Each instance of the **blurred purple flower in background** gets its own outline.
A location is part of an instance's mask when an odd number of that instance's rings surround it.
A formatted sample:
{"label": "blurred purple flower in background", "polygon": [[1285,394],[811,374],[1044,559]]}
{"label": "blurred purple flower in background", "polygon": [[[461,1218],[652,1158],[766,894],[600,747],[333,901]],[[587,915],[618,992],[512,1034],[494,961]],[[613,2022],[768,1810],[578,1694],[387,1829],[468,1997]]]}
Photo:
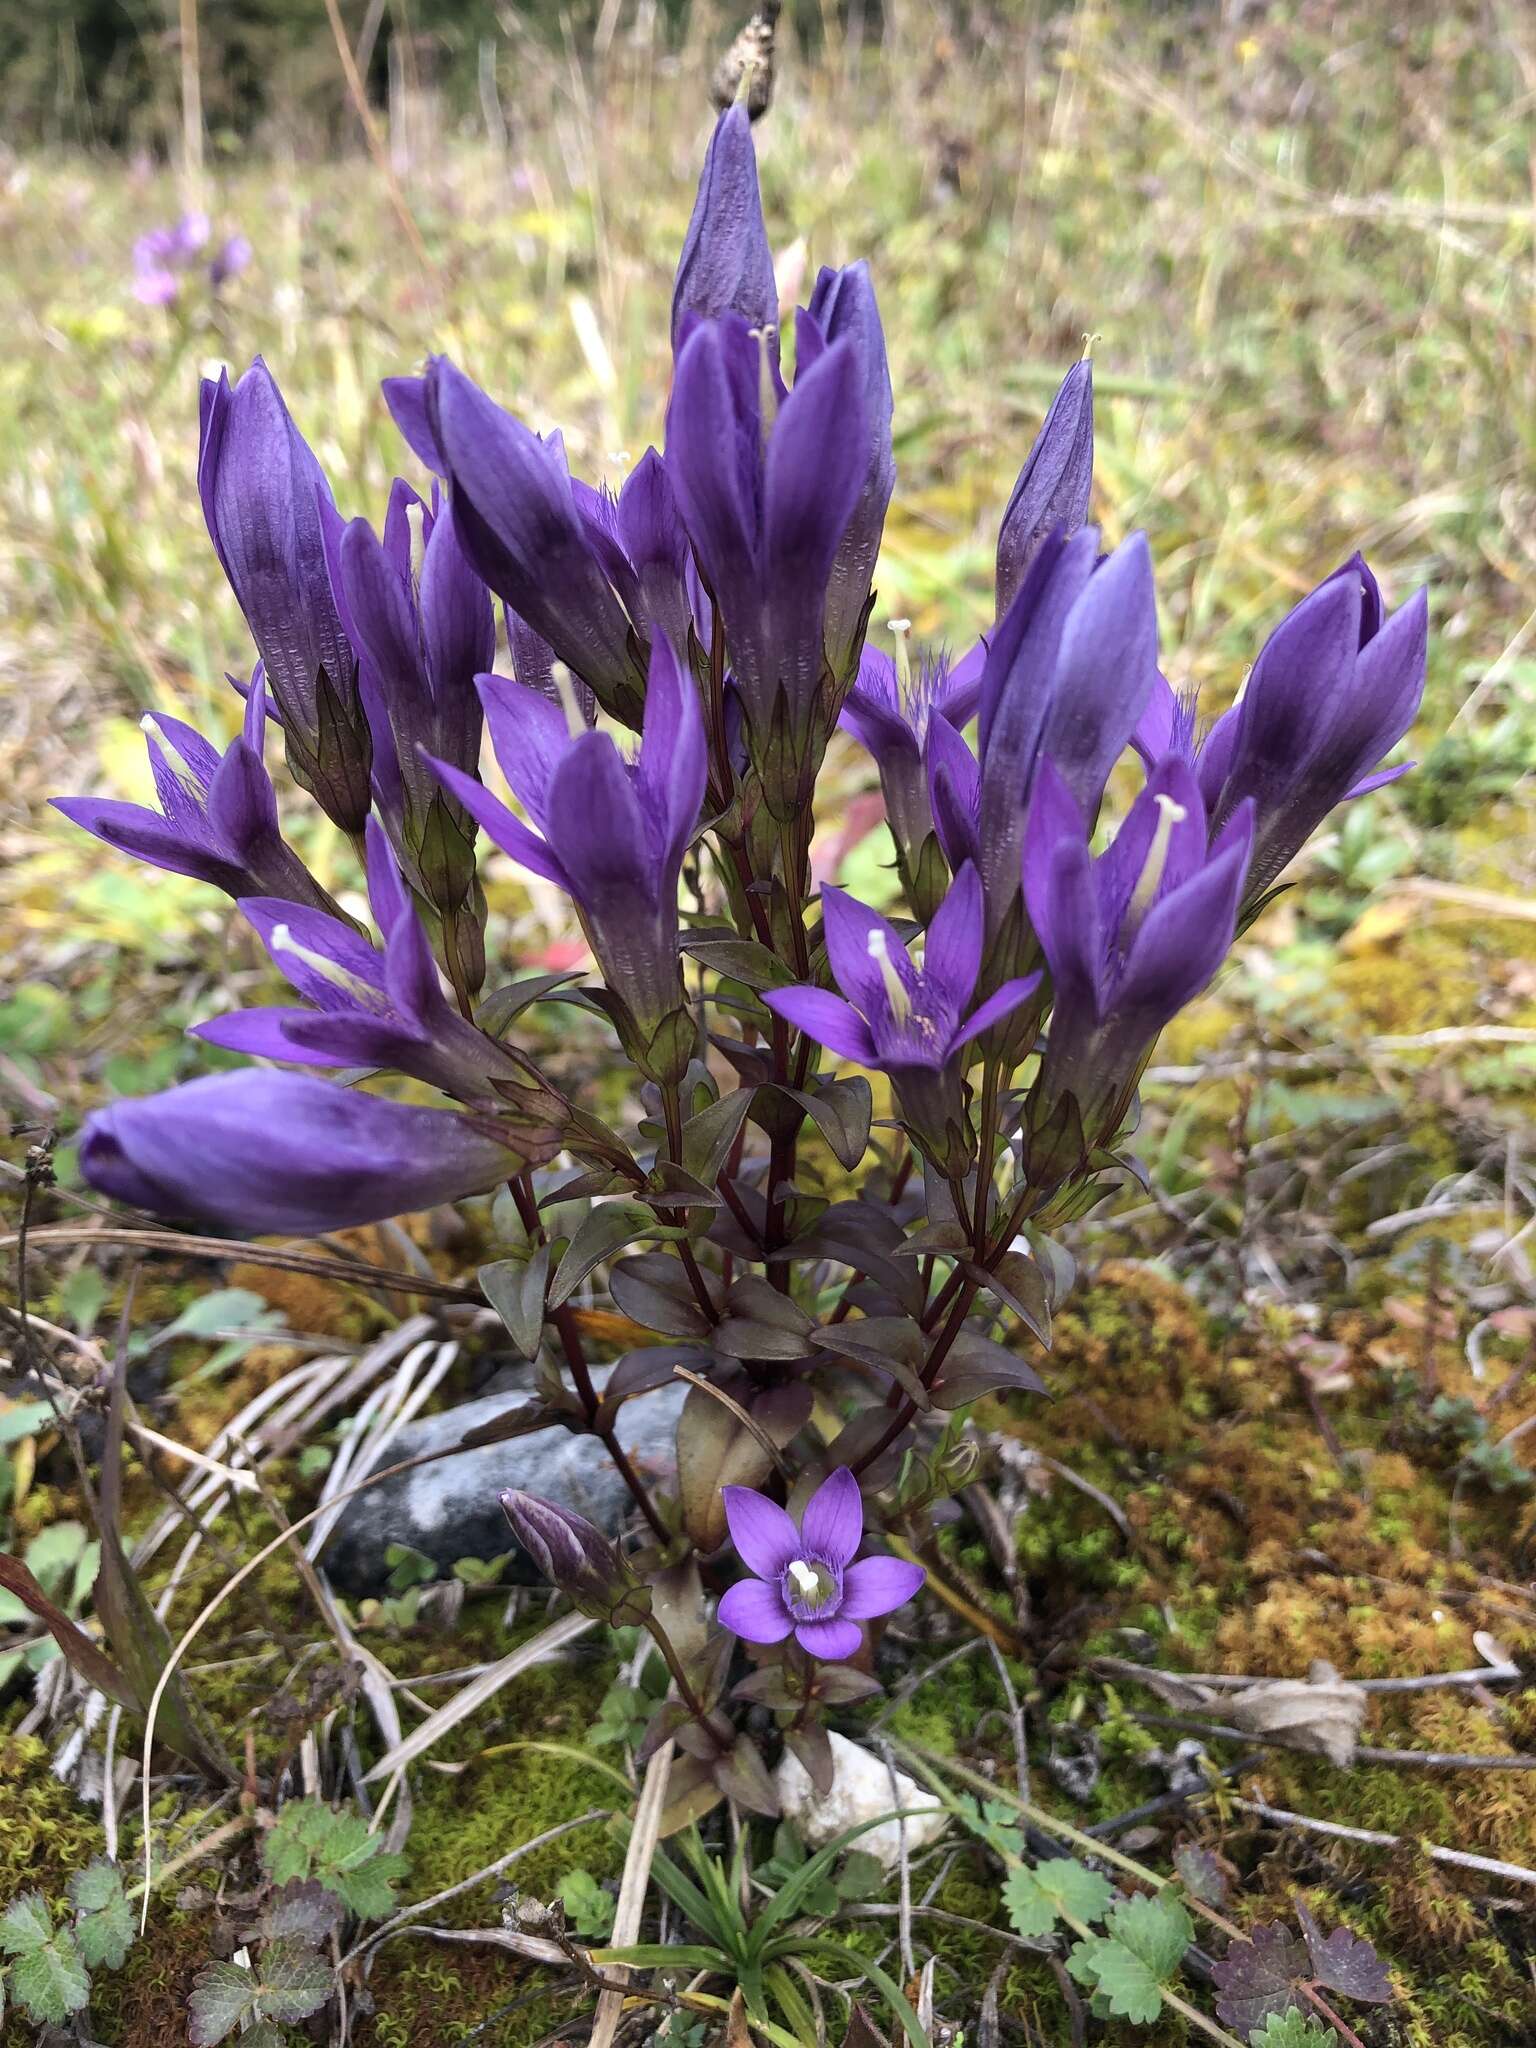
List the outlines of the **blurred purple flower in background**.
{"label": "blurred purple flower in background", "polygon": [[132,250],[133,294],[142,304],[164,306],[177,301],[185,284],[199,267],[209,286],[216,294],[229,279],[245,269],[253,256],[250,242],[239,232],[225,238],[201,267],[199,261],[210,240],[213,228],[206,212],[190,211],[172,225],[149,230],[135,241]]}

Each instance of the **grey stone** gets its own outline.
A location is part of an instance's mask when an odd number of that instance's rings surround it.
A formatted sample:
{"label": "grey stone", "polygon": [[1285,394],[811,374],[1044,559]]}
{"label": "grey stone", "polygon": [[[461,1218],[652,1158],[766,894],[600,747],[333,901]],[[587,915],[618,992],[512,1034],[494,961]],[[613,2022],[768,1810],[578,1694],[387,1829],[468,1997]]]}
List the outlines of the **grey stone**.
{"label": "grey stone", "polygon": [[[384,1557],[390,1545],[405,1545],[434,1560],[445,1574],[459,1558],[487,1559],[513,1553],[503,1575],[511,1583],[537,1583],[538,1575],[516,1544],[499,1504],[500,1491],[517,1488],[578,1512],[612,1535],[622,1530],[631,1506],[630,1494],[600,1442],[557,1428],[463,1452],[370,1488],[345,1504],[320,1561],[332,1583],[351,1596],[382,1595],[390,1571]],[[669,1487],[675,1479],[675,1429],[688,1388],[680,1382],[637,1397],[621,1407],[615,1428],[619,1442],[644,1477]],[[391,1442],[384,1456],[389,1464],[448,1447],[529,1397],[514,1390],[485,1396],[408,1424]],[[600,1389],[607,1375],[595,1369],[594,1382]]]}

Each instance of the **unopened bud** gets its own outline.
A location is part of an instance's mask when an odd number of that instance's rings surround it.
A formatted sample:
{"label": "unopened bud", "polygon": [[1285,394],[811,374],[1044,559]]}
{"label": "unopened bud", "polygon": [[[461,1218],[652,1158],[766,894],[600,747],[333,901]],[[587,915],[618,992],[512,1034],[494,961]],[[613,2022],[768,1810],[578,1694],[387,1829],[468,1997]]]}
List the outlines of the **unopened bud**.
{"label": "unopened bud", "polygon": [[637,1623],[650,1608],[650,1593],[615,1543],[583,1516],[527,1493],[508,1490],[499,1498],[515,1537],[541,1574],[572,1601],[579,1611],[615,1626]]}

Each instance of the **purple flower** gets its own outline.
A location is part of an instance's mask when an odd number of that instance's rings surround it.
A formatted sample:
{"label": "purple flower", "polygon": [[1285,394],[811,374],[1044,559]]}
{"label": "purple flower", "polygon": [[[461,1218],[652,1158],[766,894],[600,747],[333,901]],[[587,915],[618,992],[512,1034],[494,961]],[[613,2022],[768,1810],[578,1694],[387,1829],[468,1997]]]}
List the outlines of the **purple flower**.
{"label": "purple flower", "polygon": [[762,212],[755,155],[747,109],[737,104],[720,115],[711,136],[676,275],[671,312],[671,335],[674,351],[680,346],[684,321],[690,315],[716,318],[728,312],[740,315],[750,327],[777,331],[778,303],[773,261]]}
{"label": "purple flower", "polygon": [[249,240],[242,234],[237,233],[226,238],[215,253],[208,266],[209,282],[216,292],[231,278],[239,274],[249,265],[253,252]]}
{"label": "purple flower", "polygon": [[528,685],[489,675],[479,682],[493,747],[507,780],[538,828],[536,833],[471,777],[446,762],[433,762],[446,785],[495,842],[531,872],[554,882],[572,897],[618,1013],[615,1018],[632,1056],[644,1066],[657,1031],[684,1011],[679,969],[677,891],[683,856],[697,829],[708,767],[698,692],[663,637],[653,647],[639,752],[627,761],[607,733],[591,730],[572,690],[563,706]]}
{"label": "purple flower", "polygon": [[915,1596],[926,1578],[923,1566],[885,1555],[853,1561],[863,1538],[863,1510],[859,1484],[849,1469],[840,1466],[810,1495],[798,1528],[786,1510],[749,1488],[727,1485],[722,1493],[732,1541],[753,1578],[733,1584],[719,1600],[719,1622],[746,1641],[763,1644],[782,1642],[792,1631],[799,1646],[810,1655],[832,1662],[853,1657],[863,1641],[861,1622],[889,1613]]}
{"label": "purple flower", "polygon": [[1041,768],[1031,808],[1022,879],[1028,912],[1051,972],[1054,1004],[1035,1105],[1037,1123],[1049,1116],[1065,1093],[1075,1097],[1089,1142],[1108,1142],[1118,1128],[1141,1068],[1159,1032],[1212,978],[1231,944],[1253,837],[1253,804],[1245,799],[1209,845],[1205,804],[1189,764],[1170,755],[1156,766],[1109,847],[1096,859],[1089,850],[1089,826],[1060,773],[1049,762]]}
{"label": "purple flower", "polygon": [[1411,764],[1373,773],[1414,721],[1422,697],[1427,657],[1427,593],[1421,589],[1388,619],[1376,579],[1358,553],[1306,597],[1278,626],[1258,657],[1239,702],[1197,739],[1194,704],[1180,701],[1162,678],[1138,728],[1135,741],[1143,755],[1175,751],[1193,766],[1214,832],[1247,800],[1254,806],[1254,850],[1248,878],[1247,908],[1263,895],[1330,811],[1340,803],[1397,779]]}
{"label": "purple flower", "polygon": [[898,932],[887,920],[838,888],[824,884],[821,895],[828,962],[842,995],[803,985],[766,991],[763,1000],[779,1015],[839,1056],[890,1076],[904,1115],[921,1145],[941,1171],[958,1178],[969,1168],[971,1147],[965,1132],[961,1084],[963,1048],[1025,1001],[1040,981],[1039,974],[1009,981],[967,1015],[981,965],[983,938],[982,886],[974,865],[963,864],[927,931],[922,968],[914,967]]}
{"label": "purple flower", "polygon": [[943,653],[912,656],[909,621],[892,620],[889,628],[896,637],[895,658],[866,643],[861,653],[857,679],[844,704],[838,723],[856,737],[875,761],[902,876],[910,899],[926,914],[935,906],[919,901],[923,850],[934,830],[924,752],[931,721],[941,716],[956,734],[976,715],[985,650],[979,644],[952,667]]}
{"label": "purple flower", "polygon": [[412,884],[439,915],[457,984],[472,992],[484,976],[483,936],[476,905],[475,826],[468,814],[445,793],[425,757],[431,753],[473,776],[479,756],[483,716],[474,681],[495,659],[496,635],[493,602],[459,546],[451,512],[443,506],[428,508],[410,487],[397,481],[391,492],[382,545],[365,519],[331,534],[333,578],[346,630],[361,662],[361,685],[373,736],[373,777],[381,811]]}
{"label": "purple flower", "polygon": [[488,1119],[398,1103],[299,1075],[247,1069],[209,1076],[151,1097],[118,1101],[88,1117],[80,1137],[80,1171],[95,1190],[166,1218],[209,1222],[238,1235],[312,1235],[371,1223],[487,1190],[528,1162]]}
{"label": "purple flower", "polygon": [[279,898],[290,904],[328,907],[331,901],[281,836],[275,792],[262,760],[266,712],[265,688],[258,677],[249,691],[243,730],[223,755],[191,727],[169,716],[147,716],[142,720],[160,811],[113,799],[53,798],[53,807],[107,844],[158,867],[205,881],[235,898],[259,894]]}
{"label": "purple flower", "polygon": [[615,539],[599,494],[572,482],[560,436],[542,438],[494,403],[444,357],[431,361],[421,396],[401,389],[406,380],[392,380],[388,396],[398,423],[418,453],[452,481],[454,520],[460,544],[477,573],[595,693],[601,704],[628,725],[640,727],[645,689],[645,619],[634,565]]}
{"label": "purple flower", "polygon": [[927,740],[929,791],[935,830],[952,869],[974,860],[983,880],[989,948],[998,937],[1018,899],[1025,821],[1038,758],[1048,754],[1085,810],[1095,814],[1110,771],[1130,737],[1156,680],[1156,618],[1150,559],[1144,534],[1134,534],[1099,565],[1097,529],[1086,528],[1069,539],[1053,531],[1037,547],[1010,607],[989,643],[981,680],[978,725],[979,762],[946,716],[932,717]]}
{"label": "purple flower", "polygon": [[1089,510],[1093,461],[1093,402],[1091,362],[1086,356],[1069,370],[1053,401],[1015,483],[1001,524],[996,563],[996,606],[999,619],[1008,610],[1031,559],[1046,535],[1054,530],[1069,536],[1083,527]]}
{"label": "purple flower", "polygon": [[893,396],[881,321],[867,264],[861,260],[841,270],[822,268],[807,309],[797,319],[796,380],[826,346],[847,338],[860,368],[866,448],[863,482],[850,522],[836,550],[826,605],[825,636],[828,660],[836,676],[845,679],[862,641],[870,604],[872,580],[896,473],[892,442]]}
{"label": "purple flower", "polygon": [[469,1101],[494,1099],[493,1076],[511,1080],[519,1070],[506,1052],[458,1013],[445,995],[421,919],[400,877],[380,824],[371,818],[366,829],[369,896],[385,947],[375,948],[342,918],[266,897],[244,898],[239,905],[276,964],[311,1007],[261,1008],[234,1012],[191,1027],[193,1036],[245,1054],[313,1066],[396,1069]]}
{"label": "purple flower", "polygon": [[356,659],[342,625],[330,581],[323,527],[339,519],[318,462],[291,419],[272,376],[259,355],[234,387],[225,375],[202,386],[202,437],[197,480],[210,535],[260,652],[282,723],[289,767],[339,829],[360,833],[370,806],[371,735],[359,694]]}
{"label": "purple flower", "polygon": [[773,815],[784,820],[801,810],[847,686],[829,663],[827,629],[829,595],[840,548],[866,484],[869,462],[863,363],[852,335],[833,341],[798,372],[793,390],[786,393],[767,342],[736,315],[696,324],[679,357],[668,416],[666,463],[709,593],[720,612],[734,683],[744,711],[749,745]]}
{"label": "purple flower", "polygon": [[138,239],[133,247],[134,295],[142,304],[156,306],[171,305],[180,294],[181,276],[171,265],[168,230],[155,230]]}

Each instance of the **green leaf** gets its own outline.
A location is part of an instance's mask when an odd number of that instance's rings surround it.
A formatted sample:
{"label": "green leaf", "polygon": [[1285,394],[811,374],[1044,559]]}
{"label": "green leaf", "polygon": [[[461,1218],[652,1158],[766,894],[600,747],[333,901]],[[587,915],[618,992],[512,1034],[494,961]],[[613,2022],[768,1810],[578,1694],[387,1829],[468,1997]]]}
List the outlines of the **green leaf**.
{"label": "green leaf", "polygon": [[0,1949],[10,1956],[24,1956],[38,1951],[52,1939],[54,1932],[51,1913],[43,1894],[37,1890],[23,1894],[11,1903],[0,1916]]}
{"label": "green leaf", "polygon": [[49,1906],[40,1891],[31,1891],[14,1900],[0,1916],[0,1949],[14,1958],[9,1971],[10,1988],[19,2004],[40,2024],[60,2024],[72,2013],[85,2009],[90,1993],[90,1976],[71,1930],[55,1930]]}
{"label": "green leaf", "polygon": [[1159,2017],[1163,2003],[1159,1979],[1146,1963],[1118,1941],[1104,1936],[1093,1936],[1078,1942],[1068,1954],[1067,1967],[1074,1979],[1100,1994],[1112,2015],[1141,2024],[1150,2024]]}
{"label": "green leaf", "polygon": [[841,1165],[850,1172],[858,1166],[867,1148],[873,1108],[870,1083],[861,1076],[822,1082],[813,1092],[782,1086],[780,1090],[806,1112]]}
{"label": "green leaf", "polygon": [[519,1355],[528,1360],[538,1356],[544,1318],[544,1300],[549,1261],[549,1247],[541,1246],[526,1258],[508,1258],[480,1268],[477,1277],[482,1293],[501,1319]]}
{"label": "green leaf", "polygon": [[961,1267],[968,1277],[989,1291],[1018,1317],[1045,1348],[1051,1346],[1051,1311],[1045,1278],[1037,1264],[1022,1252],[1008,1250],[989,1269],[969,1260],[961,1260]]}
{"label": "green leaf", "polygon": [[69,2014],[83,2010],[90,1999],[90,1977],[72,1935],[63,1929],[50,1943],[17,1959],[10,1967],[10,1987],[18,2003],[39,2023],[61,2024]]}
{"label": "green leaf", "polygon": [[661,1226],[650,1208],[630,1200],[611,1200],[593,1209],[578,1227],[560,1261],[547,1295],[550,1310],[560,1307],[583,1281],[602,1263],[626,1245],[643,1236],[678,1236],[678,1231]]}
{"label": "green leaf", "polygon": [[1295,2008],[1282,2014],[1271,2014],[1263,2024],[1249,2033],[1250,2048],[1337,2048],[1338,2037],[1333,2027],[1326,2027],[1311,2016]]}
{"label": "green leaf", "polygon": [[692,933],[682,940],[682,949],[711,971],[737,981],[756,991],[786,986],[794,981],[795,975],[773,952],[756,941],[714,929]]}
{"label": "green leaf", "polygon": [[69,1898],[77,1913],[75,1933],[85,1963],[91,1968],[104,1965],[114,1969],[121,1965],[134,1938],[135,1920],[124,1894],[121,1872],[115,1863],[103,1857],[97,1858],[69,1880]]}
{"label": "green leaf", "polygon": [[453,1577],[471,1589],[493,1586],[500,1580],[502,1572],[513,1553],[509,1551],[490,1559],[466,1557],[455,1560],[451,1568]]}
{"label": "green leaf", "polygon": [[53,1406],[47,1400],[20,1401],[0,1412],[0,1449],[52,1426],[55,1419]]}
{"label": "green leaf", "polygon": [[1050,1933],[1058,1917],[1090,1924],[1100,1921],[1115,1895],[1107,1879],[1071,1858],[1050,1859],[1032,1868],[1011,1870],[1003,1895],[1015,1931],[1026,1938],[1040,1938]]}
{"label": "green leaf", "polygon": [[1105,1917],[1106,1932],[1142,1961],[1161,1983],[1174,1977],[1194,1936],[1193,1922],[1186,1908],[1172,1891],[1164,1891],[1154,1895],[1138,1895],[1117,1900]]}
{"label": "green leaf", "polygon": [[680,1970],[703,1970],[732,1974],[731,1959],[721,1949],[697,1945],[668,1943],[664,1944],[638,1944],[627,1947],[594,1949],[590,1951],[590,1960],[601,1968],[611,1963],[643,1968],[664,1968]]}
{"label": "green leaf", "polygon": [[385,1851],[380,1837],[371,1834],[359,1814],[345,1810],[332,1810],[319,1800],[301,1800],[284,1805],[263,1844],[262,1855],[268,1874],[275,1883],[312,1878],[338,1894],[360,1919],[384,1918],[395,1906],[393,1883],[408,1868],[405,1858]]}
{"label": "green leaf", "polygon": [[682,1164],[689,1173],[706,1186],[714,1186],[753,1100],[755,1090],[739,1087],[700,1110],[684,1123],[682,1133]]}
{"label": "green leaf", "polygon": [[212,2048],[244,2021],[289,2023],[308,2017],[329,2001],[335,1980],[331,1964],[304,1943],[296,1940],[278,1940],[264,1945],[254,1971],[229,1962],[208,1962],[197,1975],[189,2003],[189,2037],[195,2048]]}
{"label": "green leaf", "polygon": [[400,1594],[414,1586],[427,1584],[436,1579],[438,1569],[436,1561],[407,1544],[391,1543],[386,1547],[384,1560],[388,1569],[387,1587],[392,1594]]}
{"label": "green leaf", "polygon": [[599,1940],[611,1933],[616,1909],[616,1899],[601,1886],[593,1875],[583,1867],[566,1871],[560,1882],[558,1892],[568,1918],[578,1935],[585,1941]]}

